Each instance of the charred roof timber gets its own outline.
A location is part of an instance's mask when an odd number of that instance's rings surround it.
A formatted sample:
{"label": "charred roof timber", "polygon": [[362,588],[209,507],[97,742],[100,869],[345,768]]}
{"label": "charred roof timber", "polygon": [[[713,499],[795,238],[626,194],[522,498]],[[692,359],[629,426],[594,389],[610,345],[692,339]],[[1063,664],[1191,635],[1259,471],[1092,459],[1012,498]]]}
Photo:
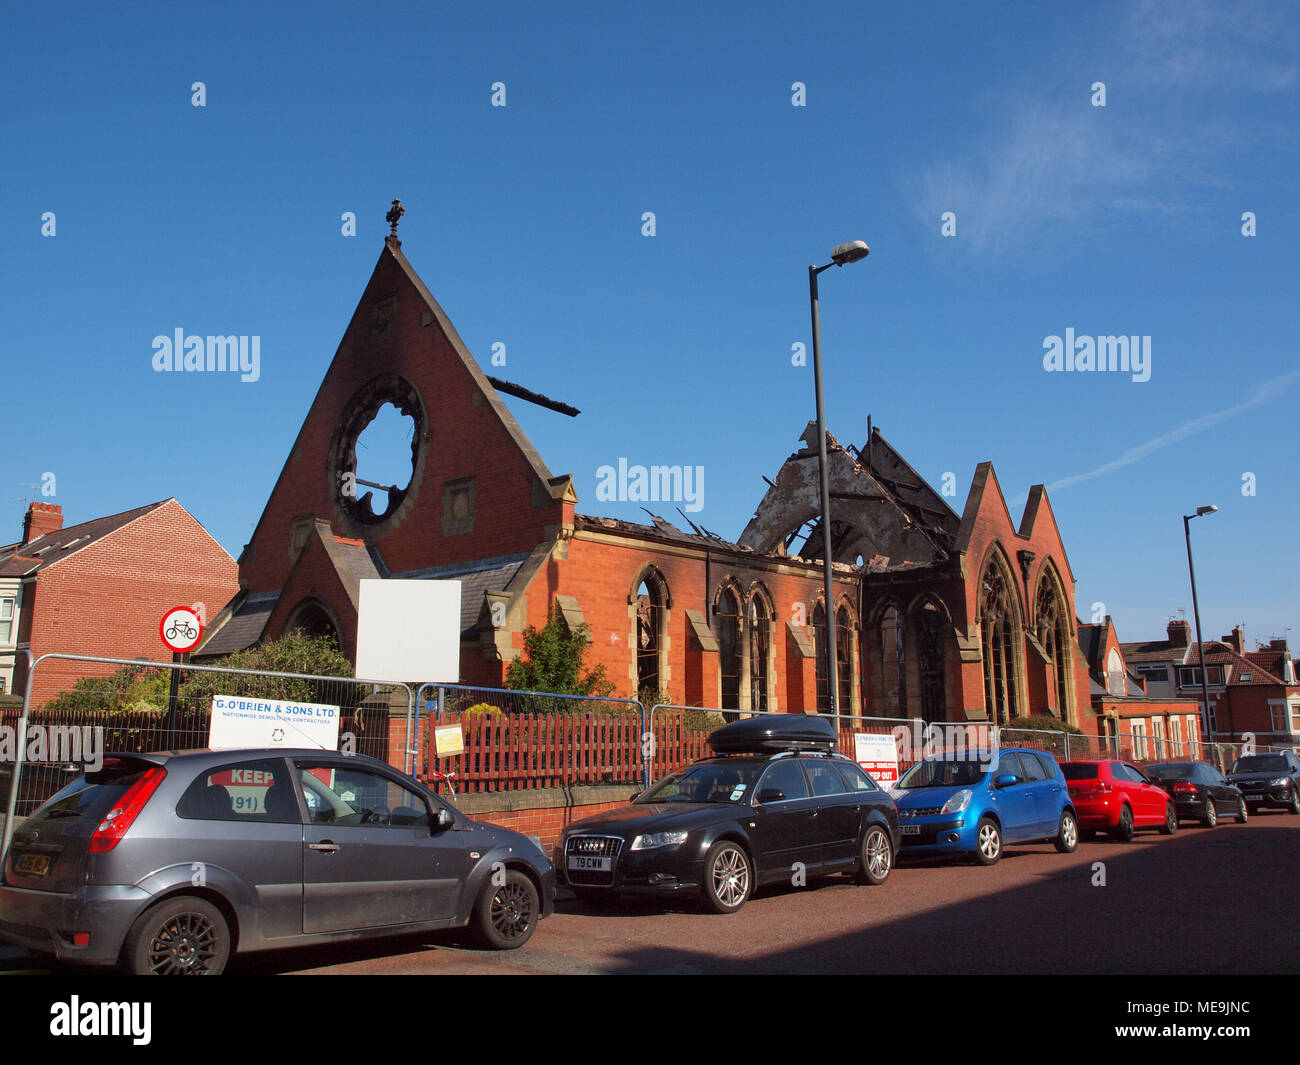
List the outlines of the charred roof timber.
{"label": "charred roof timber", "polygon": [[[833,556],[836,562],[852,562],[857,558],[890,560],[889,569],[946,562],[953,552],[960,519],[944,500],[872,427],[865,449],[839,444],[830,433],[826,434],[832,496],[840,505],[832,521]],[[811,422],[801,438],[805,446],[788,458],[775,478],[764,478],[770,487],[740,538],[740,543],[760,552],[788,553],[807,527],[812,530],[799,550],[801,557],[812,552],[820,537],[820,507],[817,470],[817,430]]]}
{"label": "charred roof timber", "polygon": [[485,375],[487,379],[497,391],[519,398],[534,404],[575,418],[581,413],[579,409],[513,383],[489,375]]}

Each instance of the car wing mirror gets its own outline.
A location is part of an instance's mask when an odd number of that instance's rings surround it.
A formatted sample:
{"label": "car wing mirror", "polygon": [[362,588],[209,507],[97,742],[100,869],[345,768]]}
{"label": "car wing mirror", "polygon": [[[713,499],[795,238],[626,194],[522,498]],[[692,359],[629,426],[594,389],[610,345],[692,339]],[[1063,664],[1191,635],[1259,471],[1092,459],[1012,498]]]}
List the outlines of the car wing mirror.
{"label": "car wing mirror", "polygon": [[641,793],[642,792],[637,791],[632,793],[629,797],[628,802],[635,802]]}
{"label": "car wing mirror", "polygon": [[1019,779],[1016,775],[1009,773],[1005,773],[997,776],[994,782],[997,787],[1002,788],[1010,786],[1018,783]]}
{"label": "car wing mirror", "polygon": [[435,831],[440,831],[448,829],[454,826],[455,822],[454,815],[446,808],[440,807],[437,811],[434,821],[434,826]]}
{"label": "car wing mirror", "polygon": [[782,801],[785,799],[785,794],[777,788],[765,788],[759,794],[758,799],[759,805],[764,804]]}

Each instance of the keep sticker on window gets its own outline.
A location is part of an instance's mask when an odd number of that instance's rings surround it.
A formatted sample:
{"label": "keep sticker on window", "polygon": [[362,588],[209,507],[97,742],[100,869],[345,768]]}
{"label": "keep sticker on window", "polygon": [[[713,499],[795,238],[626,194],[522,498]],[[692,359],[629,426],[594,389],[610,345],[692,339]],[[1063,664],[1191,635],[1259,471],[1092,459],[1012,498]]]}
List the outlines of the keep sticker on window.
{"label": "keep sticker on window", "polygon": [[746,789],[746,785],[742,783],[735,786],[730,796],[730,801],[738,801],[743,795]]}

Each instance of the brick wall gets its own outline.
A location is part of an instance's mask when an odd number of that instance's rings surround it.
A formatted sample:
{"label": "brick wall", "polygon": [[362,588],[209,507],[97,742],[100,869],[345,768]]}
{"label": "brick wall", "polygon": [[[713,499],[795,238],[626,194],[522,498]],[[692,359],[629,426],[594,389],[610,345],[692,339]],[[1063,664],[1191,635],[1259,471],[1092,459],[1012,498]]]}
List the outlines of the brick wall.
{"label": "brick wall", "polygon": [[[175,499],[168,502],[39,572],[35,583],[24,590],[23,626],[35,657],[52,651],[126,658],[170,659],[157,631],[163,614],[172,606],[202,603],[210,620],[237,590],[237,564]],[[32,703],[36,707],[83,676],[106,675],[119,667],[50,661],[37,668]],[[15,687],[27,680],[22,666],[23,677],[15,676]]]}

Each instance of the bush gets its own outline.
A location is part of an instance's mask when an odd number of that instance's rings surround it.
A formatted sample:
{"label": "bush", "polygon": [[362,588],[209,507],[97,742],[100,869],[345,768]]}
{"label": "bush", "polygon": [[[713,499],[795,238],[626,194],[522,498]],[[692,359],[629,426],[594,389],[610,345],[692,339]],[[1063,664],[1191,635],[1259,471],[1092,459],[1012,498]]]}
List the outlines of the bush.
{"label": "bush", "polygon": [[[332,636],[308,636],[294,632],[257,647],[237,652],[209,664],[236,669],[309,674],[349,678],[353,677],[353,666],[341,652]],[[269,699],[311,702],[330,701],[351,709],[367,695],[362,685],[344,685],[345,697],[322,700],[320,692],[320,682],[293,678],[235,676],[194,670],[188,674],[180,687],[180,698],[186,707],[209,710],[214,694],[230,694]]]}
{"label": "bush", "polygon": [[[553,604],[546,624],[541,630],[529,625],[523,633],[524,647],[522,657],[509,665],[506,675],[506,687],[519,690],[547,692],[562,695],[609,696],[615,691],[614,686],[608,679],[603,665],[584,670],[585,657],[592,640],[588,629],[584,624],[571,632],[557,604]],[[526,698],[528,712],[552,712],[565,710],[572,705],[563,701],[540,698]]]}
{"label": "bush", "polygon": [[1050,714],[1039,714],[1026,717],[1019,717],[1012,719],[1006,727],[1010,729],[1015,729],[1062,732],[1081,736],[1086,735],[1081,729]]}
{"label": "bush", "polygon": [[121,667],[109,676],[89,677],[78,680],[72,689],[61,694],[44,704],[43,713],[74,716],[91,714],[117,716],[132,713],[166,712],[168,704],[170,677],[168,671],[142,665]]}

